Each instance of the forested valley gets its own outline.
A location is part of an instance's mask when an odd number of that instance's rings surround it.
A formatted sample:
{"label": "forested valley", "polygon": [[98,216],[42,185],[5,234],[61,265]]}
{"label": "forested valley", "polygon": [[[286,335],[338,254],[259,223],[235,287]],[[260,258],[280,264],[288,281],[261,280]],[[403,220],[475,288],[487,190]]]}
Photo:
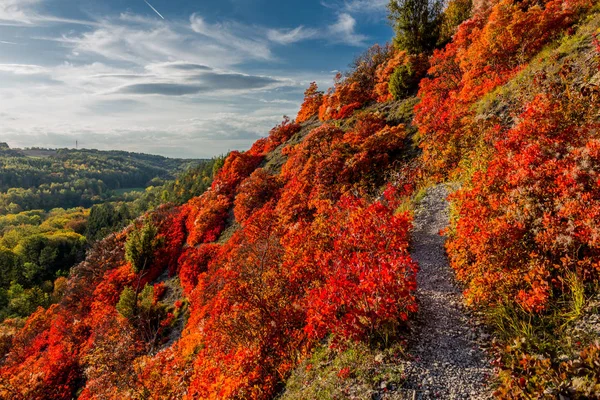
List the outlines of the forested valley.
{"label": "forested valley", "polygon": [[112,151],[108,152],[91,150],[10,149],[5,143],[0,149],[0,271],[0,320],[27,317],[40,306],[46,308],[60,299],[64,292],[71,267],[84,259],[87,250],[97,241],[124,228],[141,215],[164,203],[183,204],[191,198],[204,192],[211,184],[212,178],[222,163],[222,158],[210,160],[181,160],[143,154]]}

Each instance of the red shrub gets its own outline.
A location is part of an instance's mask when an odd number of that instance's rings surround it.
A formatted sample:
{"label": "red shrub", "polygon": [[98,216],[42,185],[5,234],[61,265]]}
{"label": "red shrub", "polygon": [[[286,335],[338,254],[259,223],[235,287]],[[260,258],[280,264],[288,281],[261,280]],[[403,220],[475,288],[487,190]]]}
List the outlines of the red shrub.
{"label": "red shrub", "polygon": [[307,315],[308,323],[306,330],[312,337],[321,338],[328,333],[332,333],[338,337],[359,340],[374,336],[386,328],[393,328],[401,321],[407,321],[409,312],[416,311],[416,301],[413,293],[416,288],[416,277],[417,267],[408,254],[408,234],[411,223],[406,215],[394,216],[393,212],[380,203],[369,205],[362,201],[346,196],[327,217],[331,224],[326,228],[331,236],[332,247],[314,255],[324,276],[324,283],[308,295]]}
{"label": "red shrub", "polygon": [[588,125],[578,127],[570,121],[560,103],[551,100],[545,96],[540,96],[529,104],[519,119],[520,123],[506,133],[506,139],[497,142],[496,151],[486,171],[477,174],[472,181],[473,186],[459,191],[455,198],[459,205],[459,218],[454,235],[448,245],[453,267],[457,270],[458,277],[467,284],[467,297],[471,302],[492,303],[513,299],[527,310],[534,311],[543,310],[554,291],[562,289],[561,277],[566,277],[569,271],[577,273],[583,281],[597,278],[600,271],[600,232],[596,222],[600,216],[600,187],[597,177],[599,173],[600,141],[591,138],[597,136],[598,126]]}
{"label": "red shrub", "polygon": [[188,204],[191,210],[186,222],[187,229],[190,233],[187,240],[188,245],[193,246],[204,243],[216,241],[225,227],[226,222],[231,204],[231,201],[226,196],[218,195],[213,191],[209,191],[200,197],[191,200]]}
{"label": "red shrub", "polygon": [[301,123],[306,121],[312,117],[318,115],[319,109],[323,101],[323,92],[318,90],[318,85],[314,82],[312,82],[309,87],[304,94],[304,101],[298,114],[295,122]]}
{"label": "red shrub", "polygon": [[249,218],[259,209],[272,199],[277,198],[281,185],[279,179],[275,176],[271,175],[262,168],[255,170],[252,174],[240,187],[239,192],[235,199],[234,214],[237,221],[242,224]]}
{"label": "red shrub", "polygon": [[298,123],[292,122],[288,117],[284,117],[282,123],[273,128],[270,132],[267,145],[265,148],[265,152],[267,153],[272,151],[282,144],[286,142],[291,139],[293,135],[300,131],[301,127]]}
{"label": "red shrub", "polygon": [[159,283],[153,285],[154,298],[153,299],[154,303],[158,303],[164,296],[166,294],[167,288],[163,281]]}
{"label": "red shrub", "polygon": [[208,270],[208,265],[215,257],[219,251],[220,245],[214,244],[201,244],[198,248],[192,247],[188,247],[182,254],[178,261],[180,267],[179,277],[185,294],[189,296],[198,283],[199,276]]}
{"label": "red shrub", "polygon": [[483,96],[511,79],[542,46],[572,24],[581,10],[589,5],[588,0],[551,0],[540,3],[519,3],[508,0],[503,0],[492,6],[489,15],[481,13],[460,25],[452,43],[442,50],[435,52],[431,60],[430,77],[421,81],[419,95],[421,102],[416,108],[415,121],[419,127],[424,164],[432,174],[438,177],[446,176],[456,170],[461,159],[468,157],[476,142],[481,138],[482,132],[473,120],[472,104]]}

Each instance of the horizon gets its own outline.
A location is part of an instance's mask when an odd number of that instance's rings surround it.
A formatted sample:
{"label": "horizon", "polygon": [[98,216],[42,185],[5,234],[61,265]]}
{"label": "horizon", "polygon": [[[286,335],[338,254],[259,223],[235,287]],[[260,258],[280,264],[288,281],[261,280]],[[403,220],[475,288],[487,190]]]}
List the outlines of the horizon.
{"label": "horizon", "polygon": [[331,86],[336,72],[345,70],[354,58],[373,44],[389,42],[393,31],[385,20],[387,0],[315,0],[283,4],[273,0],[255,0],[251,4],[237,0],[199,2],[185,1],[175,5],[165,0],[120,2],[112,0],[98,4],[90,0],[0,0],[0,122],[4,127],[1,140],[20,148],[31,147],[73,148],[76,142],[101,150],[133,151],[179,158],[208,158],[233,150],[247,150],[254,141],[264,136],[287,115],[294,118],[302,102],[304,90],[315,80],[322,91]]}
{"label": "horizon", "polygon": [[232,151],[236,151],[233,149],[228,151],[222,154],[217,154],[213,156],[205,158],[197,158],[177,157],[165,156],[161,154],[153,153],[149,153],[137,151],[133,151],[125,150],[114,148],[103,149],[82,147],[80,145],[78,148],[74,147],[42,147],[36,146],[20,147],[11,145],[11,143],[7,142],[0,142],[0,145],[4,144],[8,145],[10,150],[29,150],[52,151],[66,150],[75,151],[88,151],[111,152],[125,152],[134,154],[138,154],[162,157],[171,159],[190,160],[198,160],[202,161],[207,160],[221,156],[225,156]]}

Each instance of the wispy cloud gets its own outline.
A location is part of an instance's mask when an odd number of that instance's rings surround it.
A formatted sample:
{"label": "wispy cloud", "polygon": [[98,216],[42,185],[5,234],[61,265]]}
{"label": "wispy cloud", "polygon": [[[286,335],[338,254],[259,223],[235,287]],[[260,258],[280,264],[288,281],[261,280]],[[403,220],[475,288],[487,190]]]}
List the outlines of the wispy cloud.
{"label": "wispy cloud", "polygon": [[17,26],[31,26],[52,23],[83,25],[93,26],[99,24],[95,21],[64,18],[39,11],[40,6],[44,3],[44,0],[0,0],[0,25]]}
{"label": "wispy cloud", "polygon": [[367,36],[360,34],[356,32],[356,20],[349,14],[343,13],[338,16],[338,20],[332,25],[328,29],[331,39],[335,42],[342,43],[354,46],[364,46],[368,38]]}
{"label": "wispy cloud", "polygon": [[286,45],[302,41],[309,39],[314,38],[319,35],[319,31],[316,29],[308,29],[303,26],[300,26],[294,29],[269,29],[267,32],[267,37],[270,41],[281,44]]}
{"label": "wispy cloud", "polygon": [[385,13],[387,9],[387,5],[389,4],[389,0],[325,0],[320,3],[325,7],[336,10],[340,10],[343,12],[355,14],[378,13]]}
{"label": "wispy cloud", "polygon": [[330,66],[313,69],[305,66],[287,69],[283,66],[287,59],[280,59],[281,48],[313,39],[316,47],[330,42],[359,47],[367,41],[349,11],[333,15],[330,26],[294,25],[290,27],[251,25],[232,20],[216,20],[207,15],[194,14],[185,19],[157,18],[138,0],[139,12],[114,10],[112,15],[90,14],[91,21],[69,20],[50,14],[49,0],[0,0],[0,25],[19,25],[19,36],[5,36],[6,42],[15,39],[34,51],[43,47],[38,58],[34,53],[20,58],[12,48],[4,47],[10,63],[0,64],[0,105],[3,124],[2,139],[16,146],[68,146],[78,140],[92,147],[108,149],[117,146],[123,149],[161,153],[176,156],[208,156],[231,149],[247,148],[256,138],[267,133],[283,114],[295,115],[305,88],[314,79],[324,88],[331,82]]}
{"label": "wispy cloud", "polygon": [[5,72],[12,73],[16,75],[32,75],[48,73],[48,69],[44,67],[38,65],[20,64],[0,64],[0,71]]}
{"label": "wispy cloud", "polygon": [[16,24],[21,23],[28,24],[32,24],[36,16],[34,8],[42,2],[42,0],[0,0],[0,21],[7,23],[12,23]]}
{"label": "wispy cloud", "polygon": [[208,23],[199,14],[193,14],[190,18],[191,29],[195,32],[203,36],[211,39],[219,45],[253,57],[265,60],[272,60],[274,57],[266,41],[258,34],[256,29],[251,27],[234,22],[227,22],[212,24]]}
{"label": "wispy cloud", "polygon": [[233,51],[230,47],[199,38],[186,26],[153,21],[140,20],[137,25],[129,25],[120,21],[104,21],[102,25],[93,30],[78,34],[68,35],[55,39],[72,49],[73,54],[84,54],[90,56],[99,57],[112,62],[126,62],[143,67],[150,64],[172,60],[185,60],[192,63],[217,67],[225,67],[237,64],[250,59],[263,59],[260,55],[249,52]]}

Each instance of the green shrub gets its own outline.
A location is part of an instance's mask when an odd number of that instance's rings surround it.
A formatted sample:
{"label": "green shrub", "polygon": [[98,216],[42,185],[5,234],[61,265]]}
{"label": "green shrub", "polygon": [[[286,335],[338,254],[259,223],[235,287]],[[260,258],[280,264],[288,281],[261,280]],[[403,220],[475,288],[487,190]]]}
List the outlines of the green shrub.
{"label": "green shrub", "polygon": [[415,88],[416,84],[415,73],[411,63],[398,66],[390,78],[389,86],[389,90],[396,100],[401,99],[408,97]]}

